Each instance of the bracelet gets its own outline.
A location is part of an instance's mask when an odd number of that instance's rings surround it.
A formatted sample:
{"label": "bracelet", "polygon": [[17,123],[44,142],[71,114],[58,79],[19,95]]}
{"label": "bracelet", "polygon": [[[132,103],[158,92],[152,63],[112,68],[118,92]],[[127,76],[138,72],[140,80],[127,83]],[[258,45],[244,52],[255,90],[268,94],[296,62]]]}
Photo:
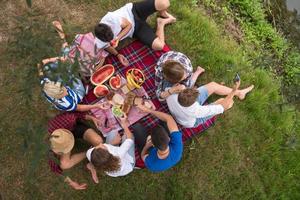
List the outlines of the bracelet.
{"label": "bracelet", "polygon": [[115,56],[117,57],[117,56],[121,54],[119,53],[118,52]]}
{"label": "bracelet", "polygon": [[172,92],[171,94],[170,89],[167,90],[167,91],[169,95],[172,95]]}

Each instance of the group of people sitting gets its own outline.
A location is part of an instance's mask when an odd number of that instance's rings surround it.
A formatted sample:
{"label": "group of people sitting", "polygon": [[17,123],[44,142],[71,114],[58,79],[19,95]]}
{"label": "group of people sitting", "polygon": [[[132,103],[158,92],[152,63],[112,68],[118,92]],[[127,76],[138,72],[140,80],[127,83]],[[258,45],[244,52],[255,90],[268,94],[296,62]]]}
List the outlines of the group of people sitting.
{"label": "group of people sitting", "polygon": [[[86,159],[88,160],[87,168],[90,172],[95,183],[99,182],[97,172],[103,172],[112,177],[124,176],[132,172],[135,166],[135,148],[137,149],[147,169],[153,172],[160,172],[169,169],[180,161],[183,151],[182,134],[178,127],[177,123],[184,127],[189,128],[197,127],[208,119],[229,109],[233,106],[235,95],[241,100],[253,89],[253,85],[241,90],[239,89],[240,81],[232,88],[213,82],[207,84],[198,88],[195,87],[196,80],[205,70],[199,66],[194,72],[191,62],[187,56],[182,53],[174,51],[169,51],[163,54],[157,62],[155,78],[156,94],[159,100],[167,103],[171,115],[150,108],[141,103],[137,105],[141,112],[149,113],[159,119],[159,123],[155,128],[148,130],[141,123],[136,123],[129,127],[128,121],[125,116],[120,118],[123,134],[118,131],[112,131],[104,138],[97,129],[98,125],[105,123],[89,113],[90,109],[110,109],[111,105],[107,102],[90,105],[86,105],[81,102],[86,93],[86,89],[80,79],[72,77],[72,84],[66,85],[59,76],[55,82],[44,73],[60,67],[58,63],[68,60],[68,45],[65,41],[65,35],[59,22],[54,20],[53,24],[58,32],[60,37],[64,40],[62,56],[43,60],[40,72],[43,95],[55,108],[63,112],[48,122],[48,126],[50,149],[50,154],[59,160],[58,166],[49,161],[50,165],[55,172],[62,174],[63,170],[69,169]],[[102,49],[117,57],[121,64],[126,67],[130,64],[125,55],[120,54],[116,49],[120,41],[128,37],[137,39],[154,50],[161,50],[166,49],[164,31],[164,27],[168,24],[176,22],[176,18],[166,11],[170,5],[169,0],[145,0],[134,3],[129,3],[117,10],[106,14],[95,27],[95,43],[98,49]],[[71,154],[76,139],[82,139],[93,146],[85,152]],[[156,32],[146,23],[147,18],[157,11],[157,25]],[[65,181],[75,189],[85,189],[88,185],[79,183],[66,176]],[[204,105],[208,97],[213,94],[224,96],[211,104]]]}

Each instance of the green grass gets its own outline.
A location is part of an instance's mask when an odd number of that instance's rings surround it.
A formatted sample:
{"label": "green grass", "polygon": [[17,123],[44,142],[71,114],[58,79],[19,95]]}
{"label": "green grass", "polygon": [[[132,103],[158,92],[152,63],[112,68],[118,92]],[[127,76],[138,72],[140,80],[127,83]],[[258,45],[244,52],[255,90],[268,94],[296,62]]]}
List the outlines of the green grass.
{"label": "green grass", "polygon": [[177,16],[178,22],[174,25],[167,27],[167,41],[173,49],[183,52],[192,59],[194,67],[201,64],[206,70],[205,74],[198,80],[201,85],[212,80],[231,84],[233,76],[237,71],[242,75],[242,87],[254,83],[255,89],[244,102],[237,101],[232,109],[218,119],[216,124],[203,135],[194,139],[186,144],[182,161],[177,166],[166,172],[154,174],[146,170],[137,170],[125,177],[117,178],[101,176],[99,185],[94,185],[83,163],[67,173],[80,182],[86,182],[89,186],[86,191],[75,191],[66,186],[61,179],[55,176],[49,171],[45,157],[47,147],[43,139],[46,131],[45,127],[47,120],[56,114],[41,97],[35,64],[43,58],[56,55],[59,50],[60,42],[50,25],[50,21],[59,17],[64,23],[70,40],[75,33],[91,30],[93,26],[106,11],[119,7],[127,1],[66,1],[58,0],[51,3],[47,1],[33,1],[33,10],[26,9],[24,1],[18,1],[25,6],[7,3],[3,4],[6,9],[13,7],[19,8],[17,14],[22,21],[17,23],[11,15],[4,18],[11,20],[18,29],[6,29],[11,41],[0,46],[0,83],[2,87],[0,91],[0,101],[2,106],[0,116],[0,142],[1,150],[0,193],[4,199],[159,199],[296,199],[300,198],[299,134],[300,130],[299,121],[295,123],[296,115],[292,105],[279,106],[283,100],[279,93],[280,85],[270,72],[253,66],[243,48],[228,36],[223,34],[223,29],[211,18],[195,6],[195,1],[172,1],[171,11]]}

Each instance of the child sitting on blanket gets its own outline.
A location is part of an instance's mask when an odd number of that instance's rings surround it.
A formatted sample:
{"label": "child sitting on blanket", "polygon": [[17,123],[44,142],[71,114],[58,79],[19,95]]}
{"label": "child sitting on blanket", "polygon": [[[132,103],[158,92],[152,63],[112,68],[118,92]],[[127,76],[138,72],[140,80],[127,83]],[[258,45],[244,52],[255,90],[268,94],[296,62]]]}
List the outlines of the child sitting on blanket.
{"label": "child sitting on blanket", "polygon": [[[144,0],[142,1],[133,3],[129,3],[117,10],[112,12],[108,12],[100,21],[100,23],[95,26],[95,35],[98,39],[97,38],[96,43],[97,47],[106,50],[117,57],[120,62],[125,66],[129,65],[128,61],[124,55],[118,53],[116,49],[115,49],[120,41],[128,37],[134,37],[150,47],[155,50],[162,50],[165,46],[165,38],[164,29],[167,24],[174,23],[176,20],[176,18],[169,14],[167,10],[170,5],[169,0]],[[148,17],[157,11],[159,16],[157,19],[157,29],[156,34],[146,21]]]}
{"label": "child sitting on blanket", "polygon": [[[176,94],[183,90],[187,87],[193,87],[199,75],[205,71],[204,69],[199,66],[193,74],[193,68],[190,60],[187,56],[182,53],[173,51],[169,51],[161,56],[159,60],[155,69],[156,70],[155,74],[155,78],[156,94],[159,100],[163,101],[172,94]],[[166,88],[170,88],[167,91]]]}
{"label": "child sitting on blanket", "polygon": [[[208,119],[214,116],[222,113],[232,107],[234,102],[232,97],[237,96],[242,101],[246,96],[254,87],[254,84],[244,89],[239,90],[240,81],[238,81],[233,89],[219,84],[215,82],[211,82],[205,85],[198,88],[187,88],[183,90],[177,94],[173,94],[167,97],[166,102],[167,100],[168,107],[171,113],[174,117],[178,123],[187,128],[191,128],[196,127],[204,123]],[[211,94],[224,95],[228,96],[225,98],[221,98],[215,102],[211,104],[207,105],[203,105],[207,99]]]}

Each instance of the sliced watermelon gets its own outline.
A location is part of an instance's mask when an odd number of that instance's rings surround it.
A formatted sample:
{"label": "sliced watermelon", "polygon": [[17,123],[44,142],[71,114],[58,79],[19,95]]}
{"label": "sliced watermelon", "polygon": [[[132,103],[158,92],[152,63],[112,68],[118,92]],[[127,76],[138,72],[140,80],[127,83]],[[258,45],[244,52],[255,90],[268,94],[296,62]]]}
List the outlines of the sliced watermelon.
{"label": "sliced watermelon", "polygon": [[104,83],[106,81],[114,74],[115,70],[114,66],[109,64],[107,64],[100,68],[96,71],[93,74],[90,79],[92,83],[92,84],[96,85],[100,85]]}
{"label": "sliced watermelon", "polygon": [[99,97],[103,97],[109,94],[109,89],[104,85],[99,85],[94,88],[94,92],[95,96]]}
{"label": "sliced watermelon", "polygon": [[119,89],[121,86],[121,79],[119,75],[115,76],[114,76],[110,78],[109,83],[110,87],[115,90]]}

